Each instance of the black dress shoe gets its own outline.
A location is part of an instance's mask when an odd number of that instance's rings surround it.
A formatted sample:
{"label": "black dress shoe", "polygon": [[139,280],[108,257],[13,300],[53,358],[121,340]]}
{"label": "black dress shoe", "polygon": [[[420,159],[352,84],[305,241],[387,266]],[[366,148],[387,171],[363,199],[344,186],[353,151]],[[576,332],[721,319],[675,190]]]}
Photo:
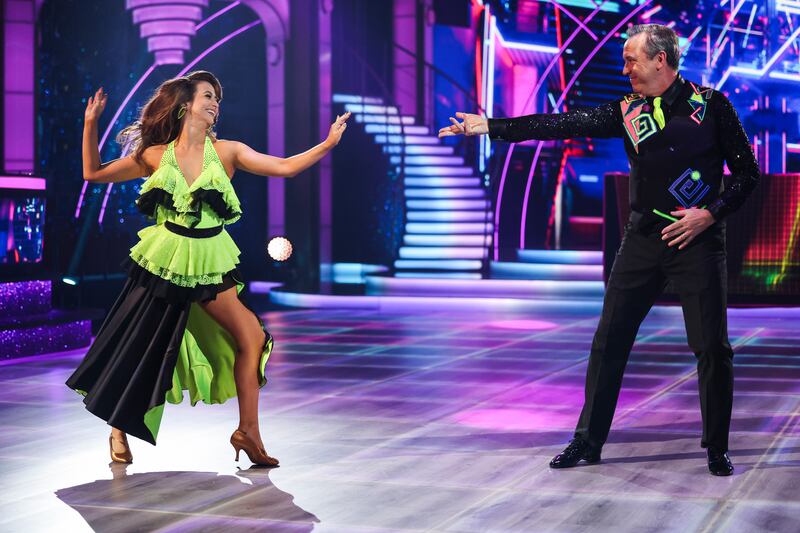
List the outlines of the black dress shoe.
{"label": "black dress shoe", "polygon": [[707,448],[708,460],[708,467],[711,474],[717,476],[729,476],[733,473],[734,468],[727,452],[712,448]]}
{"label": "black dress shoe", "polygon": [[585,440],[577,437],[570,441],[569,445],[559,454],[554,457],[549,464],[551,468],[568,468],[576,466],[582,460],[590,464],[596,463],[601,460],[601,449],[593,447]]}

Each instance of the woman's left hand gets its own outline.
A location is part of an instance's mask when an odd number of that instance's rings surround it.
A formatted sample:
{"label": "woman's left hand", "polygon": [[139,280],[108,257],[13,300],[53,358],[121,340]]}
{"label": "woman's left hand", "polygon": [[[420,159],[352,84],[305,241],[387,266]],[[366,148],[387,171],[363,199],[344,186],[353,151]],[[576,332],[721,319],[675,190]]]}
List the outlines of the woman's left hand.
{"label": "woman's left hand", "polygon": [[338,114],[335,122],[331,125],[326,142],[331,148],[338,145],[347,126],[346,122],[351,115],[351,112],[347,112],[340,116]]}
{"label": "woman's left hand", "polygon": [[715,222],[714,218],[707,209],[691,208],[672,212],[671,215],[679,219],[662,230],[662,240],[672,240],[667,244],[671,247],[677,244],[679,249],[685,248],[692,240]]}

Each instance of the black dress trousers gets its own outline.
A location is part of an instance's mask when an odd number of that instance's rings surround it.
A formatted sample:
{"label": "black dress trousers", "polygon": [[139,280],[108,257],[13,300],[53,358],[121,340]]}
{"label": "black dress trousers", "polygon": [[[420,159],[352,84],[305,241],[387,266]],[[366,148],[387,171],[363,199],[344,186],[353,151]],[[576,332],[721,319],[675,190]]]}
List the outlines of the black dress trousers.
{"label": "black dress trousers", "polygon": [[593,340],[586,379],[585,401],[574,436],[585,438],[592,446],[601,447],[607,439],[617,402],[625,367],[640,325],[668,281],[672,281],[680,297],[689,345],[696,356],[703,427],[702,446],[727,450],[732,406],[733,384],[732,351],[728,340],[726,309],[727,280],[724,226],[716,224],[707,229],[681,251],[662,240],[661,230],[666,224],[650,225],[650,229],[641,229],[629,222],[614,262],[607,286],[601,318]]}

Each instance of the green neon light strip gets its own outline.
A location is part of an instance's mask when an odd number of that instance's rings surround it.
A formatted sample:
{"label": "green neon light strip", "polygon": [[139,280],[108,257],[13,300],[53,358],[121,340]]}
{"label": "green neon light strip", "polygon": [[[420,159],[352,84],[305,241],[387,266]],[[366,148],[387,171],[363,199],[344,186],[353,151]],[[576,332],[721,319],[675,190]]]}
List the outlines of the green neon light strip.
{"label": "green neon light strip", "polygon": [[666,219],[673,222],[677,222],[679,220],[678,219],[660,211],[656,209],[651,210],[657,215]]}

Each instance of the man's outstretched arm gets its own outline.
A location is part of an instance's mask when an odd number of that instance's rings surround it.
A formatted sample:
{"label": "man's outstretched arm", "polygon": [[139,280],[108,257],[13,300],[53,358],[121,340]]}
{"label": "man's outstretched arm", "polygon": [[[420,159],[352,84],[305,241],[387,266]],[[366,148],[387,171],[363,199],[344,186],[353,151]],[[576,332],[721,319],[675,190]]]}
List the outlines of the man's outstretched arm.
{"label": "man's outstretched arm", "polygon": [[491,138],[515,142],[530,140],[552,140],[582,137],[595,137],[599,138],[620,137],[623,133],[619,105],[615,102],[604,104],[594,108],[578,109],[559,114],[536,114],[504,119],[487,119],[478,115],[463,113],[455,114],[463,122],[458,122],[455,118],[451,118],[452,125],[440,129],[439,137],[463,134],[468,136],[473,135],[489,134]]}

